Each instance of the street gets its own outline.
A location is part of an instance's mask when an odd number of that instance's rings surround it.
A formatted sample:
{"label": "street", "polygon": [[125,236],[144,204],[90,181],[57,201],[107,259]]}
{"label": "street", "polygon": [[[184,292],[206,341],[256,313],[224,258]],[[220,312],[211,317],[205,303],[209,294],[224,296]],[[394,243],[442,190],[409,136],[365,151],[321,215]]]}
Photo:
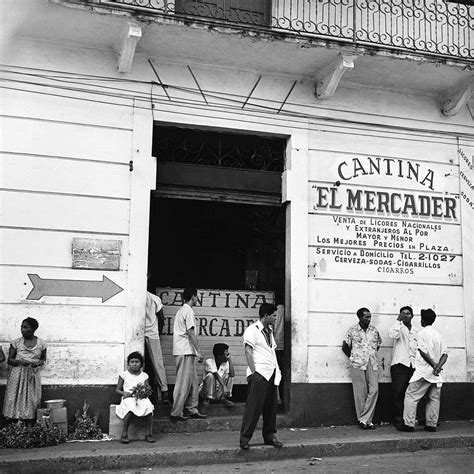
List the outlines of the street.
{"label": "street", "polygon": [[474,458],[474,449],[467,447],[460,448],[394,453],[367,456],[356,456],[302,459],[287,459],[279,461],[251,462],[228,464],[219,464],[196,466],[185,466],[173,468],[150,468],[100,472],[107,473],[140,474],[179,473],[193,474],[204,473],[220,473],[225,472],[246,473],[265,472],[290,473],[309,472],[339,474],[346,473],[427,473],[460,474],[473,472]]}

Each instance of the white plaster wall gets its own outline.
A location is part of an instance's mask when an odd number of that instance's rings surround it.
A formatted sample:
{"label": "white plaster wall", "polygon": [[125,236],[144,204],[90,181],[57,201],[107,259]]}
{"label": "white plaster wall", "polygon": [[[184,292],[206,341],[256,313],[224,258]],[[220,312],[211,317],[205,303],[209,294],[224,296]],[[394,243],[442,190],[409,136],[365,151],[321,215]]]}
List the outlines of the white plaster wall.
{"label": "white plaster wall", "polygon": [[[291,313],[293,382],[340,382],[348,380],[347,363],[340,349],[340,339],[358,306],[367,305],[373,310],[375,323],[384,332],[402,304],[413,304],[416,309],[433,305],[440,315],[439,328],[445,330],[452,355],[446,371],[449,380],[464,381],[467,377],[467,358],[472,368],[472,344],[466,357],[466,338],[472,337],[472,297],[462,287],[419,285],[414,289],[402,284],[382,283],[322,281],[308,280],[308,179],[318,179],[318,160],[330,160],[334,154],[381,154],[439,162],[456,155],[455,133],[462,133],[472,147],[472,122],[466,110],[451,120],[441,115],[437,98],[386,91],[341,87],[330,101],[320,102],[314,98],[312,81],[300,78],[282,111],[276,114],[294,81],[290,77],[264,76],[243,110],[241,105],[260,75],[255,72],[193,65],[193,70],[209,100],[206,104],[185,64],[156,62],[161,79],[169,86],[170,101],[159,86],[121,83],[121,97],[92,94],[102,83],[81,82],[86,93],[23,85],[21,91],[2,91],[4,107],[1,129],[2,197],[2,275],[0,344],[6,349],[22,318],[36,315],[41,324],[38,334],[50,342],[49,362],[43,378],[46,383],[114,383],[128,351],[141,347],[148,232],[149,191],[154,185],[156,165],[151,156],[152,121],[288,136],[288,162],[283,177],[283,201],[288,203],[287,264],[287,288]],[[30,289],[26,273],[36,273],[49,278],[100,278],[99,271],[71,270],[70,243],[75,236],[122,239],[121,271],[104,273],[126,290],[105,303],[81,298],[52,298],[36,303],[24,300]],[[110,51],[89,49],[78,46],[17,40],[2,59],[4,63],[42,69],[145,80],[156,80],[144,56],[136,56],[132,73],[121,77],[115,71],[115,55]],[[465,282],[472,284],[472,262],[466,255],[473,241],[463,233]],[[383,333],[384,377],[387,381],[391,345]],[[472,210],[463,208],[463,227],[472,229]],[[129,171],[129,161],[134,161],[134,172]],[[150,110],[150,95],[156,107]],[[40,94],[47,91],[57,96]]]}
{"label": "white plaster wall", "polygon": [[[2,89],[1,141],[0,146],[1,240],[0,343],[7,354],[9,341],[20,336],[20,321],[29,316],[36,318],[40,324],[37,334],[48,342],[48,362],[43,372],[43,384],[100,384],[115,383],[129,350],[143,349],[143,312],[145,291],[149,193],[154,181],[155,165],[151,155],[152,114],[135,111],[133,99],[102,98],[97,95],[63,89],[72,85],[58,80],[42,80],[39,76],[45,70],[115,75],[114,54],[19,40],[10,42],[10,49],[3,51],[2,62],[14,66],[27,67],[29,75],[21,78],[42,85],[7,84],[20,90]],[[25,299],[32,288],[28,273],[44,278],[101,281],[103,274],[125,290],[104,303],[98,298],[60,297],[44,297],[37,302]],[[119,271],[72,270],[72,241],[75,237],[122,241]],[[77,79],[74,87],[81,89],[90,87]],[[0,383],[5,382],[6,368],[3,364]],[[128,170],[131,159],[134,163],[134,172]]]}
{"label": "white plaster wall", "polygon": [[[389,382],[392,340],[388,336],[389,327],[395,322],[400,306],[411,305],[415,314],[414,325],[421,330],[419,314],[422,308],[433,308],[438,316],[434,327],[441,332],[450,351],[449,362],[444,371],[445,381],[468,381],[466,353],[470,337],[464,326],[471,317],[464,304],[464,297],[471,287],[469,279],[462,280],[463,270],[471,266],[471,258],[460,242],[468,229],[460,229],[472,219],[472,211],[467,211],[461,203],[459,184],[459,162],[456,137],[416,131],[405,133],[368,127],[345,128],[342,124],[323,127],[317,125],[311,130],[309,177],[311,185],[333,187],[338,177],[335,167],[342,162],[352,163],[354,156],[362,162],[367,157],[381,157],[421,164],[421,168],[434,170],[434,195],[455,196],[457,219],[446,222],[437,219],[441,225],[440,236],[430,233],[425,243],[448,247],[456,262],[450,268],[456,272],[456,277],[450,277],[441,270],[416,270],[414,275],[389,276],[371,271],[368,264],[339,264],[326,257],[325,269],[309,276],[309,332],[312,336],[308,346],[308,379],[312,383],[350,381],[348,360],[341,350],[341,344],[348,328],[357,323],[356,310],[362,306],[372,310],[372,324],[378,328],[382,338],[382,344],[379,354],[382,369],[379,381]],[[411,193],[424,192],[421,184],[404,178],[370,175],[351,179],[350,183],[342,181],[341,194],[346,186],[361,189],[374,189],[389,192],[399,191]],[[317,242],[316,235],[344,235],[345,227],[334,230],[333,222],[326,220],[339,212],[315,210],[310,204],[309,266],[321,258],[314,255],[314,249],[322,244]],[[368,212],[364,216],[392,219],[398,217],[390,214],[385,216]],[[355,248],[350,245],[335,246],[345,250]],[[400,223],[409,217],[399,216]],[[367,249],[373,249],[373,244],[367,243]],[[423,222],[434,222],[430,217]],[[382,248],[386,252],[395,250]]]}

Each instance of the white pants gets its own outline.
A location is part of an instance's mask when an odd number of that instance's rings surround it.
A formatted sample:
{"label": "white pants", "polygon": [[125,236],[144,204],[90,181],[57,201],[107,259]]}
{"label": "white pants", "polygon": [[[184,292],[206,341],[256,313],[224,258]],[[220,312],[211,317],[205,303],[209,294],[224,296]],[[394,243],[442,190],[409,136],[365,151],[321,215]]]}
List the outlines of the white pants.
{"label": "white pants", "polygon": [[371,423],[374,413],[378,397],[378,371],[373,370],[371,363],[369,362],[365,371],[351,366],[350,368],[353,390],[356,413],[358,421],[365,423]]}
{"label": "white pants", "polygon": [[404,403],[404,410],[403,417],[405,425],[413,427],[415,426],[417,404],[428,391],[428,400],[426,404],[425,420],[426,426],[436,427],[439,416],[441,387],[438,387],[434,384],[429,382],[424,379],[421,379],[416,381],[409,383],[405,396]]}
{"label": "white pants", "polygon": [[171,412],[171,416],[182,416],[185,408],[188,414],[198,413],[198,393],[199,387],[195,364],[196,356],[194,355],[181,355],[175,356],[176,370],[176,377],[173,395],[173,404]]}
{"label": "white pants", "polygon": [[145,341],[148,352],[149,353],[155,376],[157,384],[162,392],[167,392],[168,390],[166,374],[164,366],[161,344],[160,338],[155,338],[145,337]]}

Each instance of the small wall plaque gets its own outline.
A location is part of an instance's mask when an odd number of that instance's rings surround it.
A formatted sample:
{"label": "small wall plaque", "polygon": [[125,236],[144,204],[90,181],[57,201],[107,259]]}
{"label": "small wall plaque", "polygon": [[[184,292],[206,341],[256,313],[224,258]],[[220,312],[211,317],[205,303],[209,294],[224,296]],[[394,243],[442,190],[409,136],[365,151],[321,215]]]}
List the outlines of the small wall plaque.
{"label": "small wall plaque", "polygon": [[120,270],[120,262],[122,241],[118,240],[88,239],[86,238],[74,238],[72,245],[72,268],[80,269]]}

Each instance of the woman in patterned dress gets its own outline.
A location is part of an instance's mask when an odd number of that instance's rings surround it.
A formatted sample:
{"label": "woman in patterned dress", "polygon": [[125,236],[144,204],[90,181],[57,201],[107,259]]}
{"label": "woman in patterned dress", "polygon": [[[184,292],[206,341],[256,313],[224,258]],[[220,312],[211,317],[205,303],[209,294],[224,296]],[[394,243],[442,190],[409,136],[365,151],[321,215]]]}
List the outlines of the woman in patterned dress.
{"label": "woman in patterned dress", "polygon": [[25,421],[28,427],[32,426],[36,417],[36,411],[40,406],[42,391],[39,369],[46,363],[46,343],[40,338],[34,335],[39,325],[35,318],[28,318],[22,321],[21,328],[22,337],[13,341],[9,347],[8,363],[10,367],[10,371],[7,383],[4,402],[3,413],[6,418],[21,420]]}

